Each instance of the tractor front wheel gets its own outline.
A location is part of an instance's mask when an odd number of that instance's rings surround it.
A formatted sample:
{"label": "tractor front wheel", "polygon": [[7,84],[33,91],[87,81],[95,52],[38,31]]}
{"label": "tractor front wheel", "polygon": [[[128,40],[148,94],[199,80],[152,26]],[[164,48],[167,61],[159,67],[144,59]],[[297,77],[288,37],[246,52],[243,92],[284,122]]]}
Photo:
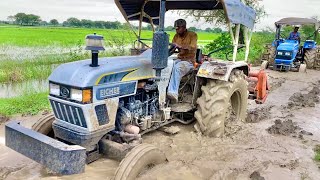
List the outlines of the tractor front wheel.
{"label": "tractor front wheel", "polygon": [[238,70],[234,70],[231,74],[228,82],[224,81],[208,79],[206,85],[202,86],[202,94],[197,101],[198,107],[195,113],[195,118],[197,119],[197,123],[195,126],[196,129],[201,131],[205,135],[212,137],[220,137],[224,135],[225,123],[228,117],[231,103],[231,109],[235,116],[235,120],[245,121],[246,114],[247,110],[248,89],[248,84],[242,71]]}
{"label": "tractor front wheel", "polygon": [[52,124],[55,119],[55,118],[54,114],[50,113],[51,114],[46,115],[41,118],[32,126],[32,130],[33,130],[40,133],[48,136],[53,138],[54,136],[53,127],[52,129]]}
{"label": "tractor front wheel", "polygon": [[132,149],[121,162],[115,174],[115,180],[134,180],[141,172],[149,167],[160,164],[165,163],[167,160],[165,155],[161,150],[154,146],[149,144],[140,144]]}

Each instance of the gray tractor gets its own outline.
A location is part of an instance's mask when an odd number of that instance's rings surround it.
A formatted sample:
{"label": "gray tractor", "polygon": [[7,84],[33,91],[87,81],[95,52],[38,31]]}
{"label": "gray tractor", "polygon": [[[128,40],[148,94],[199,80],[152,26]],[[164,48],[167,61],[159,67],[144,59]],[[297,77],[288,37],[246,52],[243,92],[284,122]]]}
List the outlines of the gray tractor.
{"label": "gray tractor", "polygon": [[[107,157],[122,160],[114,179],[134,179],[146,165],[164,163],[166,159],[165,154],[154,146],[141,143],[141,136],[147,133],[174,122],[189,124],[196,120],[195,128],[205,135],[213,137],[221,137],[224,133],[225,122],[232,114],[237,120],[244,121],[246,116],[248,93],[248,83],[245,78],[249,75],[249,68],[246,62],[249,54],[249,46],[256,15],[255,11],[239,0],[193,0],[189,1],[163,0],[148,1],[144,0],[115,0],[116,4],[127,21],[140,21],[140,30],[142,23],[148,23],[154,26],[158,26],[158,31],[154,33],[152,45],[150,49],[142,47],[146,45],[138,32],[138,47],[132,49],[134,56],[103,58],[98,59],[98,52],[103,50],[103,37],[95,34],[86,36],[86,49],[92,51],[92,59],[79,61],[63,64],[56,68],[49,78],[50,93],[48,97],[53,113],[41,119],[30,129],[23,127],[18,121],[7,123],[6,128],[6,145],[16,151],[42,164],[53,171],[62,174],[74,174],[84,172],[85,164],[95,161],[103,155]],[[233,61],[219,61],[202,57],[199,49],[197,59],[198,65],[181,80],[178,104],[170,104],[166,97],[167,89],[174,63],[177,58],[173,48],[169,48],[169,38],[164,29],[165,12],[169,10],[222,10],[225,14],[226,20],[229,24],[231,36],[233,41]],[[245,61],[236,61],[240,30],[240,26],[245,27],[246,57]]]}

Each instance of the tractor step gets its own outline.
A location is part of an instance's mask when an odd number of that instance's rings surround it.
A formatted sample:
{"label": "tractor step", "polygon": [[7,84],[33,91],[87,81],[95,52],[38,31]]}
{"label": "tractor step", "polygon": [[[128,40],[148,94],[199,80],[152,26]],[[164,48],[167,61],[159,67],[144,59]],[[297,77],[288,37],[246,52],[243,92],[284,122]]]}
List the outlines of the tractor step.
{"label": "tractor step", "polygon": [[194,109],[191,103],[178,103],[170,105],[172,113],[173,112],[188,112],[193,110]]}
{"label": "tractor step", "polygon": [[41,164],[53,171],[60,174],[65,175],[76,174],[84,172],[85,168],[86,160],[86,149],[80,146],[76,145],[68,145],[64,143],[22,126],[16,121],[12,121],[5,126],[5,140],[6,146],[20,153]]}

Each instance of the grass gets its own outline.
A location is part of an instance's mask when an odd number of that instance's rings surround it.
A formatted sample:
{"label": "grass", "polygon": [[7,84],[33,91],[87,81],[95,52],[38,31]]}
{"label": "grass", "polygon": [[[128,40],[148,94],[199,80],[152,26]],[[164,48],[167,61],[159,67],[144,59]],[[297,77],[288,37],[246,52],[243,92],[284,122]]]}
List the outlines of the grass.
{"label": "grass", "polygon": [[[8,45],[24,47],[40,47],[53,45],[63,47],[72,47],[80,41],[83,45],[85,42],[85,36],[88,34],[96,33],[104,36],[105,40],[108,41],[112,38],[125,38],[128,44],[133,42],[135,38],[133,33],[129,30],[119,30],[99,29],[77,28],[53,27],[31,27],[9,26],[2,26],[0,30],[0,45]],[[204,42],[207,40],[213,40],[219,35],[217,34],[202,32],[197,34],[200,42]],[[153,34],[152,31],[143,31],[142,34],[143,38],[151,39]],[[176,32],[172,31],[167,33],[171,34],[170,35],[171,40]]]}
{"label": "grass", "polygon": [[319,162],[320,162],[320,145],[316,145],[314,149],[315,153],[315,155],[314,159]]}
{"label": "grass", "polygon": [[34,115],[44,110],[48,110],[51,108],[50,107],[47,96],[48,96],[48,92],[45,92],[41,93],[27,94],[22,96],[11,98],[0,98],[0,114],[9,117],[16,114],[23,114]]}
{"label": "grass", "polygon": [[[95,32],[104,36],[106,43],[106,47],[111,47],[115,49],[114,51],[107,50],[101,53],[100,56],[108,56],[123,55],[127,53],[123,50],[125,45],[126,46],[130,45],[135,39],[134,34],[129,30],[88,29],[82,28],[47,27],[32,27],[10,26],[1,26],[0,31],[0,83],[22,82],[27,80],[36,79],[40,80],[45,79],[51,74],[53,68],[60,64],[90,58],[89,52],[84,51],[84,40],[86,35]],[[198,34],[200,44],[206,43],[212,39],[216,38],[218,34],[207,33],[203,32]],[[143,38],[152,39],[153,31],[143,31],[142,34]],[[175,32],[168,32],[171,38],[173,38]]]}

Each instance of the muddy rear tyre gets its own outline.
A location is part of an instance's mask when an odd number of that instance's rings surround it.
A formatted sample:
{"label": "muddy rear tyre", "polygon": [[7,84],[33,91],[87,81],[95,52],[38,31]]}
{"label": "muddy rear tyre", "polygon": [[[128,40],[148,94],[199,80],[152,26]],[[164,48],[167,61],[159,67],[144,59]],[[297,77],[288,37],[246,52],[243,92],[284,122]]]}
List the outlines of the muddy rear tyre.
{"label": "muddy rear tyre", "polygon": [[32,130],[33,130],[42,134],[46,135],[50,137],[54,137],[54,133],[53,131],[52,124],[55,119],[55,118],[54,114],[51,113],[42,117],[32,126]]}
{"label": "muddy rear tyre", "polygon": [[115,174],[115,180],[133,180],[146,168],[163,163],[165,163],[167,160],[165,155],[161,150],[154,146],[149,144],[141,144],[132,149],[121,162]]}
{"label": "muddy rear tyre", "polygon": [[268,63],[268,67],[273,66],[274,64],[275,56],[276,52],[276,48],[270,44],[266,44],[268,45],[265,45],[265,51],[263,55],[262,56],[262,57],[261,61],[264,62],[262,61],[267,61]]}
{"label": "muddy rear tyre", "polygon": [[269,62],[267,61],[263,61],[261,65],[260,69],[263,70],[267,69],[269,65]]}
{"label": "muddy rear tyre", "polygon": [[227,118],[228,110],[231,102],[232,109],[234,113],[237,120],[245,121],[247,108],[248,90],[247,91],[248,84],[242,71],[238,70],[234,70],[232,73],[228,82],[217,80],[212,80],[208,79],[206,85],[202,86],[202,93],[201,97],[197,101],[198,107],[195,113],[195,117],[197,121],[195,128],[201,131],[205,135],[212,137],[220,137],[224,136],[225,122]]}
{"label": "muddy rear tyre", "polygon": [[310,50],[306,50],[304,58],[306,65],[307,69],[313,69],[314,67],[315,60],[316,58],[316,53],[317,55],[316,49],[308,49]]}

